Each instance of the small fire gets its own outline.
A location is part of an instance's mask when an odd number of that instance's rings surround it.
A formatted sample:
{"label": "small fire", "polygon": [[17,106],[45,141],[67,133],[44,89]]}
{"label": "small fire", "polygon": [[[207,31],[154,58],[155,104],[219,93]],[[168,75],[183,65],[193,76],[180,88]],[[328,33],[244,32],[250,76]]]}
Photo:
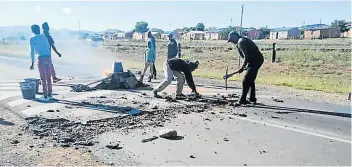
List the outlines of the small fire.
{"label": "small fire", "polygon": [[111,75],[113,73],[109,70],[107,69],[106,68],[103,72],[104,77],[107,77]]}

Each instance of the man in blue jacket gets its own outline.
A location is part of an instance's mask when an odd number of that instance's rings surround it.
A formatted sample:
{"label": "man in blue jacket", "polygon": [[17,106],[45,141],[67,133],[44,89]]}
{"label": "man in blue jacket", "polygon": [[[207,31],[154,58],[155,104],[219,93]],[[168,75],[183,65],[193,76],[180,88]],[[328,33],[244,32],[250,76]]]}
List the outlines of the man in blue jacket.
{"label": "man in blue jacket", "polygon": [[155,40],[152,36],[151,32],[149,30],[148,35],[148,47],[146,48],[144,57],[145,65],[144,69],[142,73],[139,81],[142,82],[145,74],[148,68],[150,68],[150,75],[148,79],[148,82],[151,82],[152,77],[153,79],[154,70],[155,69],[153,69],[156,58],[155,47]]}

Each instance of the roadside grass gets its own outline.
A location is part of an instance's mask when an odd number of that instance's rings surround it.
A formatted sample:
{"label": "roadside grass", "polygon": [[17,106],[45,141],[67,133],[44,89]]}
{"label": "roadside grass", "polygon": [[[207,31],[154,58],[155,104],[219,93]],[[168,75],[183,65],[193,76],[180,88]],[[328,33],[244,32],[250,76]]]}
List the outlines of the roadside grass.
{"label": "roadside grass", "polygon": [[[281,51],[277,52],[277,63],[271,63],[272,51],[264,51],[262,52],[265,58],[265,61],[258,74],[257,83],[267,85],[271,85],[286,86],[300,89],[313,90],[336,93],[346,93],[351,92],[351,53],[335,51],[325,52],[313,51],[294,50],[290,51]],[[207,50],[191,49],[182,49],[182,58],[188,60],[200,60],[200,67],[194,72],[194,76],[222,80],[227,64],[229,67],[229,72],[237,71],[239,55],[236,50],[215,50],[211,49]],[[144,64],[142,64],[144,48],[134,48],[133,50],[129,49],[120,50],[117,53],[121,59],[128,67],[138,69],[143,69]],[[159,48],[157,48],[157,59],[156,66],[158,71],[162,72],[162,66],[166,56],[166,49],[165,44],[161,44]],[[242,74],[236,75],[229,80],[241,81],[243,77],[244,73]],[[136,53],[132,55],[130,52]],[[241,66],[243,62],[241,58]]]}
{"label": "roadside grass", "polygon": [[[301,89],[314,90],[336,93],[347,93],[351,92],[351,52],[329,51],[328,52],[303,50],[292,50],[288,51],[277,51],[277,63],[271,63],[272,51],[262,51],[265,61],[259,72],[258,77],[256,82],[260,84],[269,85],[287,86]],[[182,49],[182,58],[189,60],[200,60],[200,67],[194,73],[195,76],[207,78],[212,78],[222,80],[227,64],[230,72],[237,70],[238,66],[239,56],[236,49],[229,50],[211,49],[213,48],[199,50],[198,48]],[[132,69],[138,69],[142,70],[144,66],[143,58],[144,48],[135,46],[134,45],[139,43],[129,42],[125,45],[123,44],[110,46],[109,50],[113,52],[117,60],[123,61],[123,66]],[[0,55],[29,56],[27,45],[0,45]],[[163,71],[162,67],[166,57],[167,51],[166,42],[157,42],[157,58],[156,67],[159,73]],[[328,43],[338,44],[339,42],[336,40],[329,41],[312,40],[314,41],[305,41],[312,45],[316,41],[317,45]],[[233,76],[230,80],[241,81],[245,73]],[[192,40],[191,44],[206,45],[211,45],[216,42],[208,42],[203,41],[199,44]],[[283,42],[296,44],[300,41],[293,42],[288,40]],[[244,59],[240,59],[241,65]],[[143,41],[138,44],[145,44]],[[182,43],[184,47],[187,45]]]}

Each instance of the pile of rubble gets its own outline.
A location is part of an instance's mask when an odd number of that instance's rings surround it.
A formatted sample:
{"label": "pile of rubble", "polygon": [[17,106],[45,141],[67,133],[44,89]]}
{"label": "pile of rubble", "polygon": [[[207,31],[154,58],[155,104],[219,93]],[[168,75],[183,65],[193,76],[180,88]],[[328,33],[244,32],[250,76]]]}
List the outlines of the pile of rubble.
{"label": "pile of rubble", "polygon": [[105,89],[109,90],[122,89],[129,89],[139,87],[140,85],[136,77],[132,72],[128,70],[127,72],[119,72],[111,74],[111,75],[96,86],[94,87],[97,89]]}
{"label": "pile of rubble", "polygon": [[[129,70],[126,71],[128,72],[118,72],[110,74],[108,77],[98,81],[92,83],[87,85],[79,84],[71,86],[72,91],[77,92],[90,91],[100,89],[110,90],[123,89],[131,89],[139,87],[145,87],[149,86],[144,84],[143,83],[138,81],[135,75]],[[89,87],[89,85],[95,84],[98,83],[97,85],[93,87]]]}

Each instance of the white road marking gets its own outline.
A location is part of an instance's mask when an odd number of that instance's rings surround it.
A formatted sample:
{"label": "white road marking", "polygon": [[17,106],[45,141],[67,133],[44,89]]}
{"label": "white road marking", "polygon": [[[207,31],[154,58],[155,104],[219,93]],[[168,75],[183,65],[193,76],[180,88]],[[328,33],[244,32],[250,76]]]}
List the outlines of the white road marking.
{"label": "white road marking", "polygon": [[352,142],[351,140],[347,140],[335,137],[325,135],[316,133],[310,132],[303,130],[296,129],[279,125],[274,124],[262,121],[252,120],[254,119],[247,119],[249,118],[234,116],[235,115],[218,114],[221,115],[226,116],[242,120],[255,123],[264,124],[268,126],[270,126],[283,129],[292,131],[297,132],[314,136],[325,138],[332,140],[334,140],[339,141],[345,143],[352,144]]}
{"label": "white road marking", "polygon": [[1,87],[8,86],[18,87],[21,85],[17,82],[18,83],[14,83],[10,82],[12,83],[0,83]]}
{"label": "white road marking", "polygon": [[[50,104],[45,104],[35,107],[27,109],[20,111],[22,113],[28,116],[35,115],[40,113],[45,112],[49,109],[54,110],[64,106],[66,104],[58,103],[48,103]],[[60,99],[63,100],[72,101],[76,101],[83,100],[91,96],[100,96],[106,94],[112,93],[114,91],[103,90],[102,91],[86,92],[82,92],[82,94],[66,99]]]}
{"label": "white road marking", "polygon": [[[14,100],[7,103],[7,105],[11,106],[9,107],[14,107],[20,105],[30,102],[33,102],[33,100],[21,99],[23,98],[15,100]],[[56,92],[53,93],[58,93],[58,94],[66,92],[70,92],[68,90],[65,90]]]}
{"label": "white road marking", "polygon": [[0,89],[0,91],[13,90],[20,90],[20,87],[18,86],[4,86],[6,87],[1,86]]}
{"label": "white road marking", "polygon": [[22,95],[22,93],[20,92],[8,92],[4,93],[6,92],[1,92],[0,97],[0,102],[1,100],[5,100],[5,99],[17,96]]}

